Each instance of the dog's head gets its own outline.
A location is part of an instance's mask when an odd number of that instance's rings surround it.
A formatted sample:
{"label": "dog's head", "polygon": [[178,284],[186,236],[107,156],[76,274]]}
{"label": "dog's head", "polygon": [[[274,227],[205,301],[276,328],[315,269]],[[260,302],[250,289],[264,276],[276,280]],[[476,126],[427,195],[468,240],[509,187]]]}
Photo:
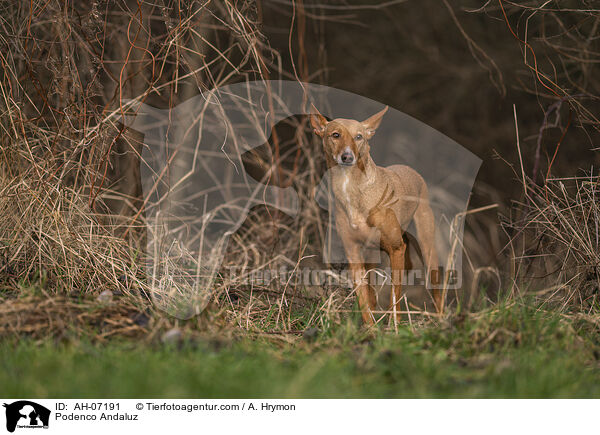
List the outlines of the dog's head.
{"label": "dog's head", "polygon": [[320,136],[323,140],[324,149],[329,165],[337,165],[350,167],[356,165],[359,169],[364,170],[364,158],[369,154],[369,146],[368,141],[374,134],[388,108],[387,105],[384,109],[362,122],[354,120],[338,118],[328,122],[326,118],[320,114],[314,106],[312,106],[312,112],[310,116],[311,124],[316,134]]}

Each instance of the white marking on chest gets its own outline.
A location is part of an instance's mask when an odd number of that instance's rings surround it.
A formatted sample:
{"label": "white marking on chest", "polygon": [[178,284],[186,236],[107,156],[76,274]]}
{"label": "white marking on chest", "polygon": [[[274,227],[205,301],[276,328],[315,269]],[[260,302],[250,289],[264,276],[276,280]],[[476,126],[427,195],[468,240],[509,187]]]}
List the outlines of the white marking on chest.
{"label": "white marking on chest", "polygon": [[355,211],[351,204],[350,197],[348,193],[348,185],[350,181],[350,177],[348,173],[344,178],[342,185],[342,191],[346,204],[346,208],[351,226],[354,230],[358,228],[355,217]]}

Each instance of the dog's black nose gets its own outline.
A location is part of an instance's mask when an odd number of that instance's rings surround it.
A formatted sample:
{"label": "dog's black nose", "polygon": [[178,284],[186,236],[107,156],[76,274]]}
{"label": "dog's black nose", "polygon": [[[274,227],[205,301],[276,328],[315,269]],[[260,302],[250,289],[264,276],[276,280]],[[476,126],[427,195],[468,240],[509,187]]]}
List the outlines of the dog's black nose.
{"label": "dog's black nose", "polygon": [[350,152],[343,152],[341,156],[341,162],[344,164],[352,164],[354,160],[354,155]]}

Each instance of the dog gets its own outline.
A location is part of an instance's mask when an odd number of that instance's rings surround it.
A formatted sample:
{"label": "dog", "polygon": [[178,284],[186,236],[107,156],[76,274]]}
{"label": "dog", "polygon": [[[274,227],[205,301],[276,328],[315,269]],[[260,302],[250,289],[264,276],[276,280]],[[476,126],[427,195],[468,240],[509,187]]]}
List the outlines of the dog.
{"label": "dog", "polygon": [[[411,221],[415,222],[418,240],[430,283],[436,286],[439,282],[437,254],[435,248],[435,220],[429,202],[427,185],[421,175],[406,165],[377,166],[370,156],[369,141],[374,135],[389,107],[387,107],[362,122],[349,119],[335,119],[328,122],[313,105],[310,121],[315,133],[322,139],[326,160],[331,178],[331,184],[335,199],[335,214],[336,228],[342,242],[349,263],[363,321],[369,326],[375,323],[376,296],[367,279],[368,270],[362,251],[363,247],[376,244],[389,255],[392,274],[391,310],[399,321],[402,292],[401,276],[405,265],[406,245],[403,235]],[[442,311],[442,295],[440,289],[434,288],[433,297],[437,312]]]}

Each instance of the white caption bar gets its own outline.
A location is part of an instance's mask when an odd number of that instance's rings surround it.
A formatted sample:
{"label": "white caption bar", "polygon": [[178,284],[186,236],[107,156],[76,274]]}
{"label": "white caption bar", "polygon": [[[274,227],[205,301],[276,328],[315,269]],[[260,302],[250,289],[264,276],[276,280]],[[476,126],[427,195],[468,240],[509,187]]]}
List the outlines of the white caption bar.
{"label": "white caption bar", "polygon": [[247,399],[243,400],[183,399],[71,400],[3,399],[2,433],[29,434],[109,434],[158,433],[171,434],[184,430],[190,433],[296,434],[337,433],[395,433],[406,432],[455,434],[501,434],[526,432],[552,434],[575,433],[586,430],[597,431],[593,419],[579,417],[595,415],[599,404],[597,400],[340,400],[293,400]]}

